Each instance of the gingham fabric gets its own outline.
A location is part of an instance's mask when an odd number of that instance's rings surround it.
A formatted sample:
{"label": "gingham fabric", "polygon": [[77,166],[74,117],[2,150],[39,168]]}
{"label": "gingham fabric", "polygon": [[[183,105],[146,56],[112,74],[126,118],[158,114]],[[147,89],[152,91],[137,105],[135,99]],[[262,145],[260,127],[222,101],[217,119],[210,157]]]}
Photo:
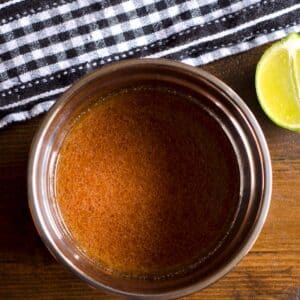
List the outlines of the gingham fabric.
{"label": "gingham fabric", "polygon": [[107,63],[124,59],[140,57],[167,58],[178,60],[191,65],[198,66],[229,55],[247,50],[253,47],[284,37],[287,33],[300,31],[300,0],[205,0],[77,0],[58,0],[54,1],[40,0],[9,0],[0,4],[0,128],[12,122],[29,119],[46,111],[52,106],[60,94],[73,82],[84,74]]}

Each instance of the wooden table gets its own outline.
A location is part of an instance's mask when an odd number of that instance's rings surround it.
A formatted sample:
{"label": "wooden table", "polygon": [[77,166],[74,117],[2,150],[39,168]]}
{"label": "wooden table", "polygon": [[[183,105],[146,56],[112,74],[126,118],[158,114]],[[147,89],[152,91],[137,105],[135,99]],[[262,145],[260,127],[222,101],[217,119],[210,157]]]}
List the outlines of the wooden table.
{"label": "wooden table", "polygon": [[[215,284],[199,293],[186,298],[189,299],[300,299],[300,134],[287,131],[275,126],[266,118],[258,104],[255,92],[254,83],[255,66],[265,47],[261,47],[242,54],[221,60],[206,66],[204,68],[222,79],[238,92],[255,114],[265,133],[269,146],[272,158],[274,180],[272,202],[268,218],[261,234],[253,249],[232,272]],[[26,185],[26,172],[29,148],[33,136],[42,118],[42,116],[33,120],[8,127],[0,132],[0,291],[0,299],[117,299],[114,297],[106,296],[90,288],[72,275],[53,259],[42,243],[33,225],[27,204]]]}

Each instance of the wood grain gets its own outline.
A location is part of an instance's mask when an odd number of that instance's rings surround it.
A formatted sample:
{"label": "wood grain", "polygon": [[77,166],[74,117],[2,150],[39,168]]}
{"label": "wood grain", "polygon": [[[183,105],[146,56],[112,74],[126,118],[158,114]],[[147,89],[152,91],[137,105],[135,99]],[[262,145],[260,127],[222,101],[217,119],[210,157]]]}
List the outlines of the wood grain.
{"label": "wood grain", "polygon": [[[199,293],[190,296],[185,299],[279,299],[300,300],[300,294],[300,135],[277,127],[267,119],[258,105],[254,85],[254,74],[256,64],[265,47],[261,47],[251,51],[215,62],[203,68],[222,79],[238,92],[255,114],[265,133],[269,146],[272,158],[274,180],[272,202],[270,212],[263,230],[253,249],[242,261],[238,266],[220,281]],[[30,121],[14,125],[0,131],[0,284],[0,299],[117,299],[114,297],[106,296],[90,288],[72,275],[53,259],[40,240],[32,223],[27,203],[26,186],[26,172],[29,146],[42,117]]]}

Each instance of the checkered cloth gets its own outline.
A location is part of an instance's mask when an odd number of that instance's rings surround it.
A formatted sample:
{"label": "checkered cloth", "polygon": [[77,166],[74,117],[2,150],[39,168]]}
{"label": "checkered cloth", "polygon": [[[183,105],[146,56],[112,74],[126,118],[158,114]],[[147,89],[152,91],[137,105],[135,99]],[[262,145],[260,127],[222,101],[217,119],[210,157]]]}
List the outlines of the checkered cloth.
{"label": "checkered cloth", "polygon": [[72,0],[7,0],[0,5],[0,128],[12,122],[28,119],[48,110],[63,91],[78,78],[84,74],[107,63],[124,59],[138,57],[168,58],[175,59],[194,66],[201,65],[229,55],[247,50],[251,48],[283,37],[289,32],[300,31],[300,0],[202,0],[80,0],[76,1]]}

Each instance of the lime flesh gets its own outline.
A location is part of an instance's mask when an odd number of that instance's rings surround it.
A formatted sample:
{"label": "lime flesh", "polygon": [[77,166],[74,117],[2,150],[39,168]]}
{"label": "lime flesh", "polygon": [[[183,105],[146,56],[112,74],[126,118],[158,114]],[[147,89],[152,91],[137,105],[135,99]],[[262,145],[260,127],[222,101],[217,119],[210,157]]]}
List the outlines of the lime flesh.
{"label": "lime flesh", "polygon": [[288,129],[300,132],[300,35],[296,34],[290,34],[288,37],[272,45],[262,56],[257,66],[256,73],[256,91],[261,106],[270,119],[278,125]]}

